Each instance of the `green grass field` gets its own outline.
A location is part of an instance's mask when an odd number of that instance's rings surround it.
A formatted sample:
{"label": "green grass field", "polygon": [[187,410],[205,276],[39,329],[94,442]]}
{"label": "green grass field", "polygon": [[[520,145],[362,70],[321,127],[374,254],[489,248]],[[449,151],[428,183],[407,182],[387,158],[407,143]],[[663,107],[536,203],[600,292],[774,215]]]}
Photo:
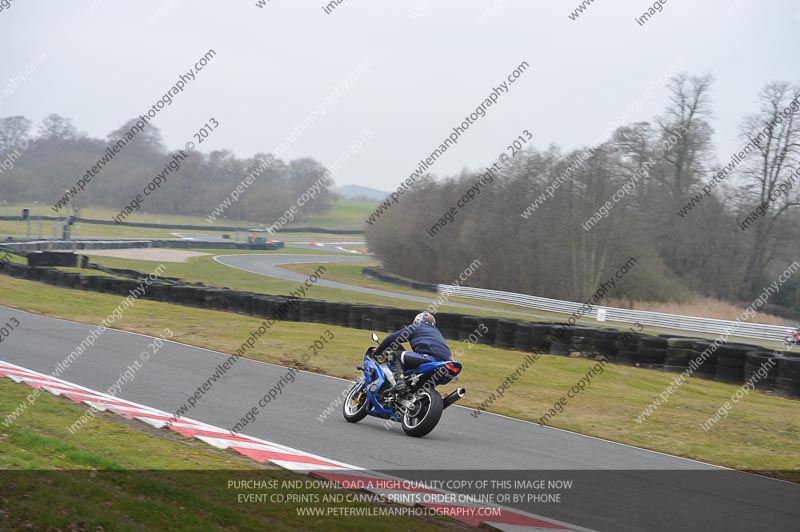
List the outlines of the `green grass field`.
{"label": "green grass field", "polygon": [[[296,283],[260,275],[225,266],[214,261],[212,256],[232,254],[263,254],[265,251],[235,250],[219,250],[198,248],[191,250],[208,253],[209,257],[195,257],[184,263],[167,263],[169,273],[164,274],[170,277],[177,277],[189,282],[201,282],[208,286],[221,287],[264,294],[285,295],[297,288]],[[309,297],[316,299],[379,305],[418,310],[436,302],[438,296],[431,292],[411,289],[395,284],[371,279],[360,272],[364,266],[378,264],[365,257],[365,263],[347,264],[324,263],[326,268],[325,279],[355,285],[425,298],[428,303],[417,303],[397,298],[378,296],[319,286],[315,286]],[[532,321],[564,321],[564,315],[540,310],[534,312],[541,317],[523,316],[511,312],[525,312],[526,308],[495,302],[474,300],[467,298],[449,297],[446,302],[454,306],[443,305],[438,308],[444,312],[459,312],[471,315],[519,319],[523,318]],[[110,267],[150,272],[157,263],[149,261],[90,255],[91,261]],[[324,249],[289,248],[273,252],[281,254],[314,255],[329,255]],[[287,270],[308,275],[318,268],[318,264],[289,264],[281,267]],[[618,324],[598,322],[589,318],[580,318],[577,324],[607,328],[625,328]],[[59,268],[64,270],[89,275],[107,275],[97,271]],[[485,310],[463,307],[462,305],[477,305],[497,310]],[[658,334],[664,332],[645,327],[643,331]],[[17,257],[15,261],[21,263],[25,261]]]}
{"label": "green grass field", "polygon": [[[214,262],[213,255],[239,254],[239,251],[198,249],[193,250],[211,254],[203,257],[194,257],[183,263],[166,263],[167,268],[164,275],[183,279],[188,282],[201,282],[208,286],[225,287],[236,290],[278,295],[285,295],[297,288],[298,283],[265,276],[236,269]],[[372,280],[360,274],[362,266],[376,264],[365,257],[365,262],[347,265],[322,263],[331,273],[330,279],[405,294],[415,295],[426,298],[429,302],[424,304],[397,298],[378,296],[315,285],[309,293],[309,298],[345,302],[392,306],[397,308],[418,309],[434,302],[438,296],[434,293],[409,289],[395,284]],[[469,309],[457,306],[458,303],[477,304],[472,300],[461,298],[451,298],[452,306],[441,306],[442,311],[461,312],[469,314],[502,317],[520,317],[503,311],[507,309],[523,310],[517,307],[488,302],[479,302],[483,306],[497,309],[497,311]],[[112,268],[132,269],[142,272],[150,272],[157,262],[91,255],[91,250],[87,250],[90,261]],[[288,270],[309,274],[318,268],[318,263],[284,266]],[[310,254],[330,254],[324,250],[294,249],[278,250],[273,253]],[[250,253],[266,253],[262,251],[246,251]],[[323,278],[328,279],[327,271]]]}
{"label": "green grass field", "polygon": [[[176,238],[172,233],[177,230],[133,227],[113,225],[104,225],[84,223],[77,223],[74,227],[73,238],[92,237],[125,238]],[[13,235],[17,239],[24,239],[28,235],[26,222],[20,221],[0,221],[0,238],[4,239],[8,235]],[[48,239],[53,236],[52,229],[55,224],[51,221],[42,220],[40,229],[40,221],[35,220],[31,222],[30,234],[31,238],[43,238]],[[56,224],[56,239],[61,239],[60,224]]]}
{"label": "green grass field", "polygon": [[[738,386],[692,378],[642,425],[634,418],[665,389],[676,374],[609,364],[602,374],[594,378],[590,387],[570,401],[564,411],[548,422],[551,426],[738,469],[785,472],[782,477],[800,480],[800,418],[797,414],[798,401],[760,393],[753,393],[737,405],[728,416],[708,432],[702,431],[701,424],[737,390]],[[354,378],[364,347],[369,344],[368,332],[319,324],[283,322],[272,328],[269,336],[259,341],[249,355],[255,359],[345,378]],[[174,331],[176,341],[232,354],[260,321],[255,317],[138,300],[119,324],[126,330],[157,335],[166,326]],[[544,355],[488,409],[495,412],[531,421],[539,420],[595,362],[585,359]],[[0,304],[91,324],[99,323],[118,303],[118,298],[111,295],[81,292],[0,276]],[[522,362],[526,354],[479,345],[472,348],[451,341],[451,347],[465,349],[459,357],[465,368],[458,385],[467,388],[468,394],[460,404],[477,408]],[[335,336],[334,342],[306,364],[300,360],[310,341],[329,329]]]}
{"label": "green grass field", "polygon": [[[328,212],[316,215],[307,220],[287,225],[287,227],[318,227],[328,229],[340,229],[363,230],[364,220],[374,208],[373,203],[348,200],[338,200]],[[167,225],[194,225],[209,228],[203,232],[219,234],[215,226],[260,227],[271,224],[274,220],[236,220],[221,219],[210,225],[204,216],[189,216],[141,212],[137,212],[130,215],[125,221],[140,223],[151,223]],[[94,237],[105,236],[123,238],[147,237],[152,238],[175,238],[170,234],[181,230],[130,227],[81,223],[75,226],[75,236]],[[52,216],[57,215],[50,209],[50,205],[16,204],[12,205],[0,205],[0,216],[19,216],[22,208],[29,208],[32,215]],[[80,217],[89,219],[109,220],[120,211],[105,207],[90,206],[81,208]],[[26,222],[0,221],[0,235],[26,235],[27,227]],[[51,221],[41,221],[41,235],[45,238],[50,237],[53,224]],[[38,237],[40,233],[39,221],[31,221],[31,233],[33,237]],[[286,239],[300,235],[296,233],[279,233],[277,238]],[[322,234],[317,237],[330,236]]]}
{"label": "green grass field", "polygon": [[[214,225],[247,226],[253,226],[257,221],[237,220],[223,220],[216,224],[209,224],[204,216],[198,216],[176,215],[144,212],[140,211],[130,215],[125,221],[141,223],[150,223],[180,225],[197,225],[213,227]],[[10,205],[0,205],[0,215],[7,216],[19,216],[22,208],[29,208],[32,215],[52,216],[63,215],[63,210],[60,214],[52,211],[50,204],[14,204]],[[90,219],[111,220],[113,216],[119,213],[119,209],[99,206],[82,206],[80,210],[80,217]]]}
{"label": "green grass field", "polygon": [[374,210],[378,202],[370,202],[347,200],[342,199],[335,203],[333,208],[327,213],[312,215],[309,220],[302,223],[294,224],[296,226],[308,226],[332,229],[352,229],[363,230],[365,225],[365,221]]}
{"label": "green grass field", "polygon": [[[285,295],[297,288],[297,283],[260,275],[225,266],[214,261],[212,256],[245,253],[260,254],[264,251],[232,250],[212,250],[199,248],[192,251],[208,252],[211,256],[190,258],[187,263],[167,263],[167,276],[180,278],[188,282],[201,282],[208,286],[221,287],[264,294]],[[378,264],[365,257],[365,263],[338,264],[324,263],[326,270],[324,278],[328,280],[425,298],[428,303],[418,303],[398,298],[376,296],[321,286],[314,286],[309,296],[314,299],[379,305],[418,310],[436,302],[438,296],[431,292],[411,289],[395,284],[371,279],[361,273],[363,266]],[[467,298],[449,297],[446,302],[453,305],[441,305],[438,310],[445,312],[459,312],[472,315],[520,319],[525,318],[531,321],[564,321],[564,315],[538,310],[534,313],[545,317],[522,316],[511,312],[525,312],[526,308],[494,302],[474,300]],[[142,272],[151,272],[156,262],[91,255],[89,250],[90,261],[114,268],[132,269]],[[292,264],[281,266],[286,270],[309,275],[317,269],[319,264]],[[299,248],[291,248],[273,252],[280,254],[330,254],[322,249],[318,250]],[[598,322],[590,318],[581,318],[577,323],[597,327],[620,328],[620,325]],[[459,305],[477,305],[497,310],[486,310],[469,308]],[[87,274],[102,275],[98,271],[86,270]]]}
{"label": "green grass field", "polygon": [[[187,230],[133,227],[120,225],[104,225],[81,222],[74,225],[73,238],[79,239],[83,237],[132,238],[158,238],[169,239],[178,238],[174,233],[201,233],[216,236],[229,235],[232,241],[236,240],[236,233],[229,231],[221,231],[212,227],[202,230]],[[322,233],[306,233],[282,232],[277,234],[272,238],[288,241],[295,240],[324,241],[357,240],[364,237],[360,235],[341,235]],[[11,235],[18,239],[23,238],[28,235],[26,222],[20,221],[0,221],[0,238]],[[39,221],[33,220],[31,224],[30,233],[31,238],[49,238],[53,235],[52,230],[54,223],[50,221],[41,221],[41,231]],[[245,232],[239,232],[239,241],[245,241],[247,236]],[[60,224],[56,224],[56,234],[60,239]]]}
{"label": "green grass field", "polygon": [[[232,451],[218,450],[198,440],[184,438],[166,429],[156,429],[138,421],[130,421],[110,413],[100,412],[80,430],[72,434],[67,427],[89,408],[44,392],[23,416],[0,434],[0,467],[3,471],[0,486],[0,529],[7,531],[53,530],[88,531],[110,530],[121,531],[168,530],[172,531],[221,530],[252,531],[274,530],[283,531],[343,531],[366,527],[389,532],[397,529],[435,531],[466,529],[448,519],[429,518],[423,519],[388,517],[353,518],[332,516],[311,518],[297,515],[297,508],[304,506],[361,507],[366,503],[284,503],[240,502],[237,494],[257,493],[292,494],[320,500],[327,494],[346,493],[305,485],[306,476],[291,473],[270,464],[260,464]],[[31,388],[2,377],[0,381],[0,411],[5,413],[24,401]],[[279,482],[276,490],[229,489],[228,481],[255,480]],[[300,480],[302,487],[294,488],[291,483]]]}

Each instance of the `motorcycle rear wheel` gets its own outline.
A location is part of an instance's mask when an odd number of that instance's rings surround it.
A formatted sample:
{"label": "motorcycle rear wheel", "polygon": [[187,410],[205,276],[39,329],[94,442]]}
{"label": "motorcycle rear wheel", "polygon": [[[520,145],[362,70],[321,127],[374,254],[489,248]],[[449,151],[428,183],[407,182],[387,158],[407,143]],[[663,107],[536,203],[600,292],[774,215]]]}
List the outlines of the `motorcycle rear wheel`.
{"label": "motorcycle rear wheel", "polygon": [[436,426],[440,420],[443,410],[443,400],[440,394],[435,390],[423,390],[417,394],[414,407],[404,414],[401,419],[402,428],[407,435],[414,437],[422,437],[430,433]]}

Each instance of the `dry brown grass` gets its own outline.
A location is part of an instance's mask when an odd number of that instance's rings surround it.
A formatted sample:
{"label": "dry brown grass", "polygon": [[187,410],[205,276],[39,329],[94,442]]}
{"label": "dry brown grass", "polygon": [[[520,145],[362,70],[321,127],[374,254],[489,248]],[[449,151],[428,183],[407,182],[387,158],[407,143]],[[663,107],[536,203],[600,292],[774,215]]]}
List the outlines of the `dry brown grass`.
{"label": "dry brown grass", "polygon": [[[698,296],[686,302],[647,302],[612,299],[608,299],[607,306],[612,307],[667,313],[687,316],[711,318],[729,320],[735,320],[743,311],[749,303],[736,304],[712,298]],[[786,321],[778,316],[763,313],[759,313],[747,322],[774,325],[786,325]]]}

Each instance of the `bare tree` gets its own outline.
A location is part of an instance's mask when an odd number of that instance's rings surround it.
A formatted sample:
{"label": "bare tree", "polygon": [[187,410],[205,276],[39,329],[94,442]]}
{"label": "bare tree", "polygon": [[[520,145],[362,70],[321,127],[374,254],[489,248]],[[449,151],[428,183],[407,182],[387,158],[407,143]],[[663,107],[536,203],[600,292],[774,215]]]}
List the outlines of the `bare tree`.
{"label": "bare tree", "polygon": [[664,176],[666,188],[672,202],[672,206],[676,207],[686,196],[690,188],[705,169],[705,163],[713,146],[711,139],[713,131],[707,120],[712,117],[710,93],[713,77],[709,75],[699,76],[689,76],[682,74],[673,77],[668,84],[670,95],[670,104],[667,108],[665,114],[656,120],[661,132],[662,140],[677,136],[678,142],[663,155],[670,168],[670,172]]}
{"label": "bare tree", "polygon": [[[713,130],[708,121],[712,116],[710,93],[713,77],[709,75],[695,76],[680,74],[673,77],[668,84],[670,102],[664,114],[656,119],[659,130],[659,140],[663,143],[673,140],[660,158],[658,170],[653,173],[653,178],[660,182],[660,208],[674,213],[686,199],[692,187],[702,179],[708,167],[711,155]],[[688,245],[694,236],[682,220],[663,212],[661,230],[665,244],[662,249],[662,258],[675,272],[682,276],[689,270],[692,257],[687,254]]]}
{"label": "bare tree", "polygon": [[0,153],[4,153],[15,150],[21,146],[24,140],[29,139],[32,122],[23,116],[11,116],[0,119]]}
{"label": "bare tree", "polygon": [[[741,128],[742,136],[757,149],[755,156],[745,161],[742,173],[751,181],[747,191],[755,204],[765,212],[753,225],[754,234],[745,272],[747,296],[759,290],[767,267],[774,257],[784,233],[779,221],[786,216],[791,208],[800,206],[800,194],[797,180],[800,172],[800,121],[796,115],[800,105],[800,86],[782,82],[774,82],[766,85],[759,94],[760,112],[745,118]],[[780,186],[786,182],[792,187],[783,194]]]}
{"label": "bare tree", "polygon": [[85,135],[79,134],[71,119],[62,116],[56,113],[52,113],[43,119],[37,129],[37,136],[43,140],[73,140],[81,136]]}

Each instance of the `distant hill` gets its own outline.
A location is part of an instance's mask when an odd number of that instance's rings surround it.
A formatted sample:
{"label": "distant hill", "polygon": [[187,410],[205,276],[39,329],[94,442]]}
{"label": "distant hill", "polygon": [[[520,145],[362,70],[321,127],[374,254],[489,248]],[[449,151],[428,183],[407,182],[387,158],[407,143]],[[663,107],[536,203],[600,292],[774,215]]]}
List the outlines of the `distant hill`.
{"label": "distant hill", "polygon": [[372,201],[380,201],[390,194],[387,192],[368,187],[357,185],[343,185],[338,187],[334,187],[332,190],[346,199],[366,199]]}

